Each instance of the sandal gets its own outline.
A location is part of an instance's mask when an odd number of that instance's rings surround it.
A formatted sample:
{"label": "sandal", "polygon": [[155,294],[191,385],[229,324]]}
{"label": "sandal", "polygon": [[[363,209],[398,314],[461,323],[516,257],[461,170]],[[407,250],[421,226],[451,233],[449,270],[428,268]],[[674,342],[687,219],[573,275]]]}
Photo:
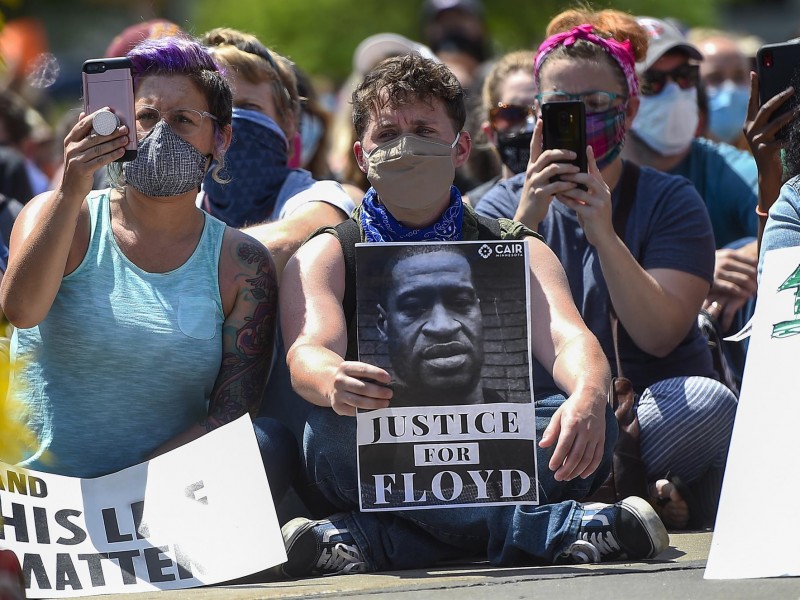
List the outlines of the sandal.
{"label": "sandal", "polygon": [[678,476],[668,475],[664,478],[657,481],[649,486],[650,502],[668,530],[702,529],[703,525],[703,519],[702,510],[694,495],[687,485]]}

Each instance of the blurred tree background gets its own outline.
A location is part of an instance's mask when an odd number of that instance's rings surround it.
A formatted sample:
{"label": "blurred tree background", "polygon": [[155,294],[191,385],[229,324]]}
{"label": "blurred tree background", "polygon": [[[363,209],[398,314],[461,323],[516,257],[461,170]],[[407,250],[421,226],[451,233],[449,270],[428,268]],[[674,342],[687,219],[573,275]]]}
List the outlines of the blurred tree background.
{"label": "blurred tree background", "polygon": [[[270,47],[290,57],[306,71],[316,76],[325,75],[340,83],[351,71],[353,51],[361,40],[380,31],[398,33],[415,40],[421,40],[420,0],[406,0],[391,2],[383,0],[360,1],[352,0],[237,0],[234,4],[217,0],[197,0],[186,5],[188,13],[183,16],[198,33],[222,24],[254,33]],[[531,46],[539,41],[550,18],[565,8],[577,3],[560,0],[484,0],[489,34],[494,41],[496,54]],[[592,7],[613,7],[639,15],[670,16],[690,25],[712,25],[718,22],[718,10],[724,0],[617,0],[613,2],[592,3]]]}
{"label": "blurred tree background", "polygon": [[[415,40],[422,40],[421,0],[69,0],[0,0],[0,57],[6,72],[0,72],[1,80],[26,77],[42,84],[30,96],[52,119],[67,106],[75,107],[81,96],[80,67],[85,59],[103,56],[110,41],[127,26],[158,17],[169,19],[195,35],[217,26],[234,27],[257,35],[265,44],[294,60],[315,82],[321,93],[334,91],[350,74],[354,49],[365,37],[382,32],[398,33]],[[797,37],[800,20],[800,0],[600,0],[591,3],[594,8],[614,7],[638,15],[675,18],[688,26],[712,26],[760,36],[766,43]],[[542,38],[547,21],[561,10],[576,5],[579,0],[483,0],[489,37],[493,42],[495,56],[519,48],[531,48]],[[39,72],[20,73],[33,64]],[[43,63],[36,58],[41,55],[48,59]]]}

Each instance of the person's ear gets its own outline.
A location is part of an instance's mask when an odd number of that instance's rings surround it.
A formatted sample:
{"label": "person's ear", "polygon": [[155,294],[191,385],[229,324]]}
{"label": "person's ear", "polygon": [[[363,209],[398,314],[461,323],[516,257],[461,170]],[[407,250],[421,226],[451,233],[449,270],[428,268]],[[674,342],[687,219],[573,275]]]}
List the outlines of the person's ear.
{"label": "person's ear", "polygon": [[377,306],[378,315],[376,323],[377,328],[379,333],[380,340],[385,344],[388,340],[388,330],[387,315],[385,310],[379,303]]}
{"label": "person's ear", "polygon": [[484,121],[481,125],[481,130],[486,138],[493,146],[497,146],[497,133],[488,121]]}
{"label": "person's ear", "polygon": [[368,170],[361,141],[359,140],[354,142],[353,148],[354,154],[359,168],[362,172],[366,174]]}
{"label": "person's ear", "polygon": [[462,130],[457,143],[454,149],[454,164],[455,168],[458,168],[467,162],[469,157],[472,145],[471,135],[466,130]]}
{"label": "person's ear", "polygon": [[640,98],[636,96],[632,97],[628,100],[628,105],[626,111],[626,131],[630,130],[639,108],[640,104]]}
{"label": "person's ear", "polygon": [[224,155],[230,146],[232,139],[232,128],[231,124],[227,124],[219,129],[219,136],[215,136],[215,146],[212,154],[214,158],[219,161]]}

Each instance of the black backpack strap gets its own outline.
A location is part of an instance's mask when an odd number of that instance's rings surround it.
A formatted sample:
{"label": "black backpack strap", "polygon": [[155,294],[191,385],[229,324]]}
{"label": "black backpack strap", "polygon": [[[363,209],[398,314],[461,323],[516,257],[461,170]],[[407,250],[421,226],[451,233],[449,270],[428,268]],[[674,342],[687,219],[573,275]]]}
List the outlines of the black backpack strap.
{"label": "black backpack strap", "polygon": [[[628,219],[636,196],[636,192],[640,171],[639,166],[627,160],[624,161],[620,180],[620,198],[617,206],[612,215],[612,221],[615,232],[622,242],[625,243],[625,232]],[[612,303],[609,298],[610,316],[612,323],[612,332],[616,329],[617,325],[616,321],[618,318]],[[617,364],[620,365],[619,354],[615,339],[615,351],[617,355]],[[619,372],[617,376],[621,376]]]}
{"label": "black backpack strap", "polygon": [[624,160],[620,183],[621,186],[619,203],[614,211],[612,218],[614,229],[620,239],[624,242],[626,225],[635,200],[640,170],[637,164]]}
{"label": "black backpack strap", "polygon": [[347,325],[348,335],[348,345],[346,355],[346,360],[357,360],[357,343],[355,327],[356,323],[355,315],[356,311],[356,266],[355,245],[361,241],[361,233],[358,223],[353,219],[348,219],[335,226],[338,240],[342,249],[345,269],[345,284],[342,305]]}

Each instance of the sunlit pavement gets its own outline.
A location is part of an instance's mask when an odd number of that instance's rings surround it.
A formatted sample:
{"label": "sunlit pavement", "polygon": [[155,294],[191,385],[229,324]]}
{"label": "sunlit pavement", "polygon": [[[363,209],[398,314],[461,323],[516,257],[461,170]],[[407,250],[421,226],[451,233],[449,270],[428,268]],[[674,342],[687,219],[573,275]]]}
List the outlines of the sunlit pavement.
{"label": "sunlit pavement", "polygon": [[[368,598],[379,595],[381,600],[435,598],[439,600],[467,600],[489,598],[500,600],[536,598],[559,600],[582,599],[707,599],[731,600],[738,599],[800,599],[800,578],[781,578],[746,580],[710,581],[703,579],[712,534],[707,532],[671,534],[669,548],[655,560],[632,563],[606,563],[595,565],[512,568],[493,568],[484,562],[433,569],[267,582],[260,578],[250,578],[235,584],[176,591],[123,595],[131,600],[228,600],[298,598]],[[769,552],[768,548],[754,548],[752,552]],[[100,599],[113,596],[95,596]]]}

